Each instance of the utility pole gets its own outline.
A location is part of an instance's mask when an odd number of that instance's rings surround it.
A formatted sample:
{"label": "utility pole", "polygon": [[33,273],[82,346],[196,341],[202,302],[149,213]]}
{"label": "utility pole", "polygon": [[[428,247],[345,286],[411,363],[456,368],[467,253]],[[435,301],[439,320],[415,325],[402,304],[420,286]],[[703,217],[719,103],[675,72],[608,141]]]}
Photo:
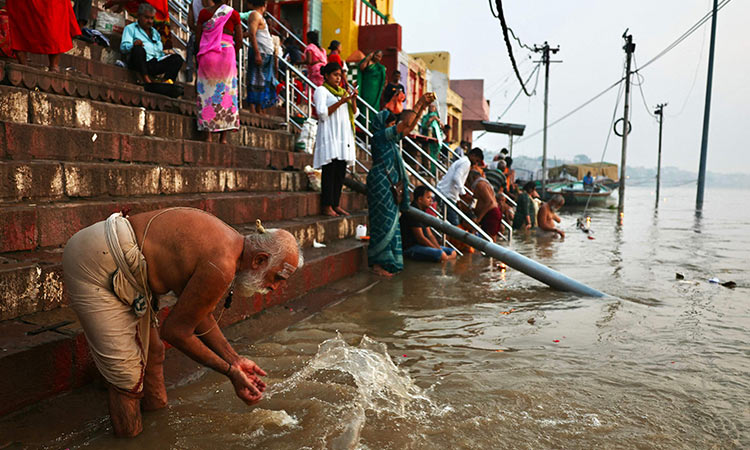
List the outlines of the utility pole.
{"label": "utility pole", "polygon": [[626,162],[627,138],[630,131],[629,111],[630,105],[631,71],[631,66],[632,56],[635,50],[635,45],[633,42],[632,35],[627,34],[628,30],[622,35],[626,42],[623,48],[626,53],[626,66],[625,89],[624,111],[622,120],[623,124],[622,140],[621,163],[618,197],[618,223],[622,226],[624,219],[624,201],[626,177]]}
{"label": "utility pole", "polygon": [[549,67],[551,62],[559,63],[563,61],[550,61],[550,53],[555,54],[559,51],[559,46],[552,49],[546,41],[541,47],[534,45],[534,52],[538,53],[542,53],[542,58],[541,62],[545,65],[545,83],[544,106],[543,145],[542,172],[542,198],[544,198],[546,194],[547,168],[547,136],[548,114],[549,79]]}
{"label": "utility pole", "polygon": [[705,103],[702,140],[696,200],[696,213],[702,210],[704,198],[708,140],[710,112],[712,91],[713,68],[714,63],[718,5],[718,0],[713,0],[713,9],[709,58],[708,67],[706,95]]}
{"label": "utility pole", "polygon": [[660,177],[661,167],[662,145],[663,116],[663,110],[667,105],[667,103],[664,103],[657,105],[655,113],[653,113],[659,117],[659,129],[658,152],[657,170],[656,185],[656,201],[655,206],[658,210],[659,203],[660,193]]}

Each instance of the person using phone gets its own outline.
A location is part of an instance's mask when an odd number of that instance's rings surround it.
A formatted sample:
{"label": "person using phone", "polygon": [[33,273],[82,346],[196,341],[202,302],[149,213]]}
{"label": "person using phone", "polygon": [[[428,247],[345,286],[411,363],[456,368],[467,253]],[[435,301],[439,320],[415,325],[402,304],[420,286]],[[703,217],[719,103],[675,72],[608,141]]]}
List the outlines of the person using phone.
{"label": "person using phone", "polygon": [[343,72],[339,64],[331,61],[320,70],[325,82],[316,89],[313,96],[315,108],[318,116],[318,130],[315,145],[313,164],[314,168],[322,170],[321,187],[321,205],[323,214],[329,216],[350,215],[340,204],[341,194],[347,165],[352,164],[355,160],[354,119],[357,113],[356,99],[357,95],[356,89],[347,90],[340,86]]}

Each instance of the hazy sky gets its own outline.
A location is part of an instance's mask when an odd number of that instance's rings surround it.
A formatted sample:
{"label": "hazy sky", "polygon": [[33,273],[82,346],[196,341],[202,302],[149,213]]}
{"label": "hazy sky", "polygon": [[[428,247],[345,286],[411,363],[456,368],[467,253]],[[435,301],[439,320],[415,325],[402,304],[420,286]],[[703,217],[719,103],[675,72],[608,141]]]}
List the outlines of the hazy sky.
{"label": "hazy sky", "polygon": [[[504,1],[506,19],[519,38],[527,45],[541,44],[546,40],[562,49],[555,58],[564,62],[551,65],[549,121],[554,121],[616,81],[621,75],[624,63],[622,34],[627,27],[634,36],[636,63],[644,64],[700,19],[711,8],[712,0],[634,0],[627,2],[592,0]],[[403,27],[403,47],[406,52],[451,51],[451,79],[480,78],[485,79],[485,94],[491,103],[491,119],[495,121],[521,87],[512,72],[498,19],[492,18],[487,0],[398,0],[393,15]],[[708,169],[717,172],[750,172],[750,40],[747,33],[750,25],[750,1],[734,0],[719,12],[708,159]],[[700,152],[711,20],[675,49],[643,70],[643,90],[651,112],[657,103],[667,102],[664,121],[663,164],[697,172]],[[597,162],[601,157],[617,94],[614,89],[578,113],[548,130],[548,157],[567,158],[583,152]],[[647,112],[638,89],[634,86],[632,101],[632,132],[629,138],[628,165],[655,166],[657,157],[658,123]],[[522,96],[501,121],[526,124],[527,135],[537,131],[543,125],[543,72],[535,97]],[[515,155],[539,156],[542,152],[542,139],[540,135],[513,146]],[[475,143],[490,151],[507,145],[507,136],[487,135]],[[528,59],[528,52],[514,45],[514,52],[524,78],[533,69],[534,63]],[[619,163],[621,140],[613,135],[604,160]],[[622,102],[617,116],[622,115]]]}

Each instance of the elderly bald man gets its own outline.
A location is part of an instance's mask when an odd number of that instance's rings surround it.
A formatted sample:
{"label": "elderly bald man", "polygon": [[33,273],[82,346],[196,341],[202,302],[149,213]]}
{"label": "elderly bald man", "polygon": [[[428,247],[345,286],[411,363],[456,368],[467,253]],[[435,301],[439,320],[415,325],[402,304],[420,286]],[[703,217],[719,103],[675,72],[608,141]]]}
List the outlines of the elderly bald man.
{"label": "elderly bald man", "polygon": [[[261,400],[265,385],[260,377],[267,374],[252,361],[239,355],[227,341],[211,313],[223,299],[227,308],[233,293],[246,298],[278,289],[303,265],[303,259],[299,245],[291,234],[282,230],[264,230],[258,221],[259,232],[245,237],[211,214],[193,208],[169,208],[126,217],[119,213],[77,232],[68,242],[62,255],[65,286],[72,306],[79,318],[96,364],[109,385],[109,411],[115,435],[127,437],[137,436],[142,430],[141,410],[154,410],[166,407],[167,399],[163,373],[164,347],[160,337],[197,362],[227,376],[233,385],[237,396],[249,405]],[[157,297],[172,291],[178,298],[160,329],[156,320]]]}

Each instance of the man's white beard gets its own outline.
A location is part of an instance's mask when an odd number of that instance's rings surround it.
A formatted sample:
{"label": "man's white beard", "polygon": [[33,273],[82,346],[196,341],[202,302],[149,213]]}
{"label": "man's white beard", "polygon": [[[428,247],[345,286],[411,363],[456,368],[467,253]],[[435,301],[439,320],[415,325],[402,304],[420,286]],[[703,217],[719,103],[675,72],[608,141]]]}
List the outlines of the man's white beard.
{"label": "man's white beard", "polygon": [[266,295],[270,290],[262,287],[263,279],[263,273],[246,270],[248,271],[241,272],[235,277],[234,288],[235,293],[242,297],[249,298],[257,294]]}

